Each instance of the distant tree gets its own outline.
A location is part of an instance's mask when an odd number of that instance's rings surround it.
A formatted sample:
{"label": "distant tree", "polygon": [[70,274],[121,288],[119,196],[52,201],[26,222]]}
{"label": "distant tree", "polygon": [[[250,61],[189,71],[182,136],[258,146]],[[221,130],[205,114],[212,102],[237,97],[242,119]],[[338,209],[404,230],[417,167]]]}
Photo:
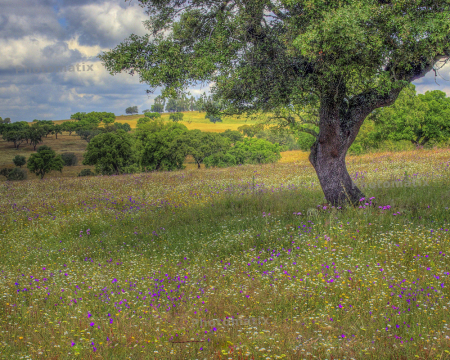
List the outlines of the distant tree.
{"label": "distant tree", "polygon": [[69,137],[73,131],[74,132],[75,132],[79,124],[76,123],[78,122],[72,121],[65,121],[59,126],[61,126],[61,130],[65,132],[69,132]]}
{"label": "distant tree", "polygon": [[182,120],[183,120],[183,118],[184,114],[179,112],[175,113],[170,114],[169,119],[173,121],[174,122],[178,122]]}
{"label": "distant tree", "polygon": [[48,135],[54,133],[54,128],[55,124],[50,120],[40,120],[34,119],[33,122],[32,127],[38,127],[42,129],[43,129],[45,138],[46,137],[48,137]]}
{"label": "distant tree", "polygon": [[13,160],[13,162],[15,165],[16,166],[21,167],[26,164],[26,160],[25,156],[17,155],[16,155]]}
{"label": "distant tree", "polygon": [[151,111],[154,112],[163,113],[164,111],[164,106],[160,104],[153,104],[155,105],[151,105]]}
{"label": "distant tree", "polygon": [[56,155],[56,153],[49,147],[45,145],[39,147],[36,153],[32,154],[28,160],[27,167],[29,171],[34,173],[42,179],[48,173],[53,170],[62,172],[64,166],[64,162],[60,155]]}
{"label": "distant tree", "polygon": [[144,113],[149,112],[152,110],[148,109],[143,110],[142,113],[146,114]]}
{"label": "distant tree", "polygon": [[26,141],[26,130],[13,130],[11,131],[6,132],[3,134],[3,138],[8,142],[13,142],[15,148],[18,149],[21,144]]}
{"label": "distant tree", "polygon": [[5,124],[11,124],[11,119],[8,117],[4,119],[3,122]]}
{"label": "distant tree", "polygon": [[87,141],[88,143],[96,136],[102,133],[103,133],[103,131],[99,129],[93,129],[93,130],[81,128],[77,130],[76,129],[76,134],[83,140]]}
{"label": "distant tree", "polygon": [[214,124],[218,122],[222,122],[222,119],[220,117],[212,115],[206,115],[205,118],[210,120],[210,122],[214,123]]}
{"label": "distant tree", "polygon": [[40,143],[42,142],[42,138],[45,134],[45,130],[38,126],[36,126],[32,125],[28,130],[27,132],[29,140],[30,140],[30,144],[33,145],[34,151],[36,151],[36,146]]}
{"label": "distant tree", "polygon": [[139,156],[139,163],[141,167],[147,170],[169,170],[182,169],[185,158],[188,152],[188,148],[187,143],[178,139],[180,135],[184,134],[188,131],[185,125],[177,123],[165,123],[163,120],[155,119],[138,127],[136,134],[137,141],[136,146]]}
{"label": "distant tree", "polygon": [[135,114],[139,113],[138,108],[138,106],[130,106],[132,107],[128,107],[126,110],[127,115],[128,114],[132,114],[130,115],[137,113]]}
{"label": "distant tree", "polygon": [[132,164],[134,160],[134,156],[132,148],[133,144],[133,136],[120,129],[115,132],[102,133],[91,140],[88,145],[84,156],[83,165],[95,165],[97,172],[106,175],[110,175],[114,174],[118,175],[122,173],[123,168]]}
{"label": "distant tree", "polygon": [[167,103],[166,107],[166,111],[171,112],[176,112],[177,110],[177,100],[173,98],[170,98]]}
{"label": "distant tree", "polygon": [[151,119],[157,118],[161,118],[161,114],[157,112],[148,112],[144,114],[146,118],[147,117]]}
{"label": "distant tree", "polygon": [[230,139],[221,135],[217,133],[203,132],[199,130],[195,129],[188,132],[180,136],[177,140],[178,141],[186,144],[188,148],[188,154],[192,155],[199,169],[205,158],[213,154],[220,152],[225,152],[229,150],[230,144]]}
{"label": "distant tree", "polygon": [[63,130],[62,125],[55,124],[53,127],[53,133],[55,134],[56,140],[58,134],[62,134]]}
{"label": "distant tree", "polygon": [[242,141],[244,137],[243,136],[239,131],[227,129],[225,132],[222,132],[218,134],[229,139],[232,144],[234,144],[239,141]]}

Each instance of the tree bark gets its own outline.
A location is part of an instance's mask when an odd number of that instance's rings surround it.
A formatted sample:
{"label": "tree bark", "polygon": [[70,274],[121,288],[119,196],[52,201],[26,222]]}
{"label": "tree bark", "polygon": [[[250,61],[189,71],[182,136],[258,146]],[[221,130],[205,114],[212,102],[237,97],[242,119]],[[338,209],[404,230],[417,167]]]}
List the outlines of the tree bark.
{"label": "tree bark", "polygon": [[388,94],[380,95],[375,89],[356,95],[349,100],[345,99],[346,88],[343,81],[336,80],[321,98],[319,114],[319,134],[311,149],[309,160],[315,170],[326,199],[328,203],[334,206],[343,206],[347,204],[358,204],[365,195],[353,182],[347,170],[345,160],[348,149],[354,141],[365,118],[376,108],[391,105],[396,99],[402,89],[393,89]]}

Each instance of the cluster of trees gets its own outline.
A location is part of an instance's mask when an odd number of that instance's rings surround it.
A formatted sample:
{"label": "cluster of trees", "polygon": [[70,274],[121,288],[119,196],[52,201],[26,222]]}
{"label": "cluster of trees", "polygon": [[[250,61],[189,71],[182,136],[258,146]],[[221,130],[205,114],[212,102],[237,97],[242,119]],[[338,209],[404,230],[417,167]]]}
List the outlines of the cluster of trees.
{"label": "cluster of trees", "polygon": [[175,122],[165,122],[157,118],[146,118],[139,122],[135,134],[129,134],[122,130],[97,134],[89,143],[84,156],[83,165],[94,165],[97,173],[108,175],[145,171],[182,169],[185,157],[191,154],[199,168],[202,163],[207,167],[223,167],[249,163],[260,164],[274,162],[280,159],[280,149],[278,144],[273,144],[264,139],[244,138],[240,132],[228,130],[222,133],[209,133],[198,130],[188,130],[185,125]]}
{"label": "cluster of trees", "polygon": [[101,133],[108,132],[112,132],[121,129],[127,132],[132,130],[128,123],[121,123],[115,122],[115,117],[114,113],[106,112],[94,112],[86,113],[81,111],[71,115],[72,121],[63,122],[62,124],[56,124],[50,120],[33,120],[32,124],[22,121],[13,123],[2,120],[0,123],[0,134],[5,141],[12,142],[14,147],[17,149],[24,143],[32,145],[35,151],[38,144],[43,143],[43,138],[49,135],[55,135],[57,140],[59,134],[66,132],[70,134],[75,133],[82,139],[88,142],[95,136]]}
{"label": "cluster of trees", "polygon": [[7,124],[11,123],[11,119],[9,117],[4,119],[3,120],[1,116],[0,119],[0,124]]}

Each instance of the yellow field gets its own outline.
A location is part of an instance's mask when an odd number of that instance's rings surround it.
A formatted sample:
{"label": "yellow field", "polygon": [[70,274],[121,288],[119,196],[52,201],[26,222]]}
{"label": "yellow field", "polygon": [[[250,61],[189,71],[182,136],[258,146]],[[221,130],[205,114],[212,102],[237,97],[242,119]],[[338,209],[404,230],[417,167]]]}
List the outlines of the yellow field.
{"label": "yellow field", "polygon": [[[225,117],[222,123],[212,123],[207,119],[205,119],[206,113],[202,113],[195,111],[192,112],[183,112],[184,116],[182,123],[190,130],[197,129],[208,132],[222,132],[228,129],[235,130],[240,126],[247,124],[255,124],[256,120],[246,120],[246,115],[242,115],[239,119],[237,116],[233,117]],[[116,122],[123,123],[128,123],[132,129],[136,128],[138,119],[143,118],[144,114],[138,114],[136,115],[126,115],[116,116]],[[161,119],[165,121],[169,121],[170,113],[162,113]],[[58,120],[54,123],[59,124],[65,121],[71,121],[69,120]]]}

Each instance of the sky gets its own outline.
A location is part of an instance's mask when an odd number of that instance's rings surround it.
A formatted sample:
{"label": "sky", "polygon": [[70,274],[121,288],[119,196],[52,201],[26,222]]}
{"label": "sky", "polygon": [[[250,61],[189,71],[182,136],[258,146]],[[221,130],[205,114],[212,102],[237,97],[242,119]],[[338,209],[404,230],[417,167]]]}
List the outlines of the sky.
{"label": "sky", "polygon": [[[111,76],[97,56],[116,47],[132,34],[143,36],[148,32],[142,23],[149,18],[137,1],[111,0],[100,1],[76,0],[1,0],[0,29],[0,117],[10,117],[12,121],[53,120],[69,119],[71,114],[78,112],[103,111],[112,112],[118,115],[125,114],[125,109],[130,106],[138,106],[139,112],[150,107],[163,88],[157,88],[153,94],[146,94],[149,84],[139,83],[139,75],[132,76],[125,72]],[[419,95],[429,90],[442,90],[450,97],[450,78],[450,62],[439,71],[439,75],[435,80],[434,71],[430,72],[424,77],[413,82]],[[211,84],[199,84],[186,90],[196,98],[204,92],[209,96]],[[39,71],[43,65],[45,70]]]}

